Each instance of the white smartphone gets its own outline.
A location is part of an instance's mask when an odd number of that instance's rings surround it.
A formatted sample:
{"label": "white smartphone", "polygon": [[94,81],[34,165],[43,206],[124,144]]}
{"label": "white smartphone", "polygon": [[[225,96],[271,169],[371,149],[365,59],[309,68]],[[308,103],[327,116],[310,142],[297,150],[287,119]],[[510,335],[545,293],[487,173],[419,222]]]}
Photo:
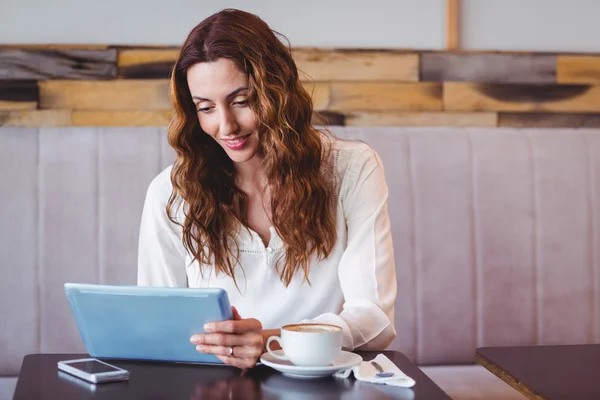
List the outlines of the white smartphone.
{"label": "white smartphone", "polygon": [[92,383],[98,383],[128,380],[129,378],[129,372],[126,370],[93,358],[85,358],[83,359],[67,360],[58,362],[58,369]]}

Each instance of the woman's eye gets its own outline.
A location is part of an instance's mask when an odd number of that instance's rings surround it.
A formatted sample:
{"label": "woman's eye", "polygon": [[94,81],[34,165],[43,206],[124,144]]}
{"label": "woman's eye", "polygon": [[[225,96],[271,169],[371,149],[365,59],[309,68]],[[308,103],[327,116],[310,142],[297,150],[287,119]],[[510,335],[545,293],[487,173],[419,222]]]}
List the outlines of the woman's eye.
{"label": "woman's eye", "polygon": [[248,101],[247,103],[247,100],[241,100],[243,101],[238,101],[233,104],[235,104],[240,106],[244,106],[247,105]]}
{"label": "woman's eye", "polygon": [[210,112],[211,108],[209,107],[203,107],[198,109],[198,112],[206,113]]}

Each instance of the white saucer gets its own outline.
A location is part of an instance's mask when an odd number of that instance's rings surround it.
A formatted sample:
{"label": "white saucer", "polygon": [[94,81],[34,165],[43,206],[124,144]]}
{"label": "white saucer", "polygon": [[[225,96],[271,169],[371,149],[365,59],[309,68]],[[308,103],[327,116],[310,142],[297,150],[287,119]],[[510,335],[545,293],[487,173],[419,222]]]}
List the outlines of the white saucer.
{"label": "white saucer", "polygon": [[[268,353],[264,353],[260,358],[262,363],[276,370],[281,372],[286,376],[296,378],[308,379],[319,378],[330,376],[339,371],[354,367],[362,362],[362,357],[356,354],[347,351],[343,351],[330,366],[314,367],[296,366],[287,361],[281,360],[274,357]],[[274,352],[279,355],[283,355],[283,350],[275,350]]]}

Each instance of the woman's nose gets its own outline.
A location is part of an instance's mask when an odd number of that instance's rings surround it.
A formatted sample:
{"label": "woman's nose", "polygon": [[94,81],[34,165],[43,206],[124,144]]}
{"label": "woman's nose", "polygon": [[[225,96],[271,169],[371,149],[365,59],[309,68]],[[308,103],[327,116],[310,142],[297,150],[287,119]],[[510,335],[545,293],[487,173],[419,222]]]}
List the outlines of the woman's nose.
{"label": "woman's nose", "polygon": [[219,129],[219,137],[227,137],[231,135],[236,133],[239,129],[239,125],[235,116],[232,112],[228,111],[224,111],[221,115],[221,119]]}

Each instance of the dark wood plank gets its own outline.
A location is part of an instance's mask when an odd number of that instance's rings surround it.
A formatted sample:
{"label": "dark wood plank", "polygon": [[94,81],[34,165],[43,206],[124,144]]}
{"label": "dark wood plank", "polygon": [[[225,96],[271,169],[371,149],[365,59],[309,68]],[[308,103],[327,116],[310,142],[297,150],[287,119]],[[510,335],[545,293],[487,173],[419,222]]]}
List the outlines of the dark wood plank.
{"label": "dark wood plank", "polygon": [[0,109],[8,110],[33,109],[37,108],[39,96],[39,90],[36,81],[4,81],[0,80]]}
{"label": "dark wood plank", "polygon": [[313,125],[340,126],[344,126],[346,117],[344,114],[334,112],[324,111],[314,112],[312,116],[312,121],[311,121]]}
{"label": "dark wood plank", "polygon": [[498,126],[505,127],[525,127],[548,128],[600,128],[600,113],[583,113],[579,114],[573,113],[528,113],[506,112],[502,112],[498,114]]}
{"label": "dark wood plank", "polygon": [[444,126],[467,127],[471,126],[488,127],[497,127],[497,115],[493,112],[459,112],[437,111],[405,111],[403,112],[354,112],[345,115],[345,124],[348,126]]}
{"label": "dark wood plank", "polygon": [[524,55],[502,54],[469,54],[432,52],[421,54],[420,73],[421,81],[456,81],[510,83],[554,83],[556,79],[556,56],[550,55]]}
{"label": "dark wood plank", "polygon": [[37,80],[52,79],[111,79],[116,77],[116,50],[112,49],[102,50],[34,50],[12,49],[0,49],[0,79],[33,79]]}
{"label": "dark wood plank", "polygon": [[514,111],[537,112],[549,111],[556,112],[588,112],[593,113],[600,112],[600,86],[584,85],[574,85],[494,84],[474,83],[444,82],[444,105],[446,110],[461,111]]}
{"label": "dark wood plank", "polygon": [[50,79],[55,78],[90,79],[108,79],[115,77],[116,67],[116,50],[46,50],[42,49],[36,50],[12,49],[0,49],[0,79]]}

